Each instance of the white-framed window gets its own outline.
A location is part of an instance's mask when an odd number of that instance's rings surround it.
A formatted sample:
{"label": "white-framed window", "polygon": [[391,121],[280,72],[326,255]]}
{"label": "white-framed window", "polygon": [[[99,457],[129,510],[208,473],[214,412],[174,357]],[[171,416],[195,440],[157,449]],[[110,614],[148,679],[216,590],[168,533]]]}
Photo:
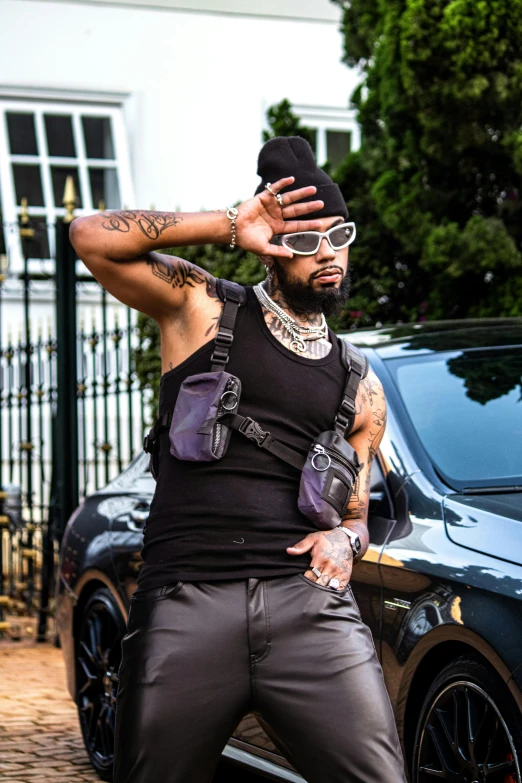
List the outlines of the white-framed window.
{"label": "white-framed window", "polygon": [[51,259],[55,255],[53,226],[56,218],[64,215],[63,196],[66,178],[72,175],[76,191],[76,215],[88,214],[100,209],[115,209],[133,205],[134,200],[126,135],[122,107],[92,102],[0,98],[0,195],[5,249],[12,270],[21,269],[22,253],[20,234],[16,227],[22,212],[22,199],[27,199],[27,211],[33,225],[37,230],[31,244],[30,256],[39,259]]}
{"label": "white-framed window", "polygon": [[356,118],[355,110],[330,107],[322,107],[292,104],[292,112],[299,117],[303,125],[309,128],[314,132],[315,150],[317,163],[321,166],[328,161],[334,170],[349,152],[358,150],[360,146],[360,128]]}

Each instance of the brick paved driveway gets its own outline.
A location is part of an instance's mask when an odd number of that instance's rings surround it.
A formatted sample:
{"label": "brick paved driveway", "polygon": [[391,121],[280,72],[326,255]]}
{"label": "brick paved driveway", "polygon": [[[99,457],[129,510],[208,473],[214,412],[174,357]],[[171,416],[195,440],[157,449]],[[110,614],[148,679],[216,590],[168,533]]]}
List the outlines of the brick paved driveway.
{"label": "brick paved driveway", "polygon": [[[76,708],[66,688],[65,669],[61,650],[53,646],[52,642],[37,643],[30,639],[19,642],[0,641],[0,783],[99,783],[100,779],[92,769],[82,742]],[[213,783],[261,783],[261,778],[222,764]]]}
{"label": "brick paved driveway", "polygon": [[48,783],[61,782],[78,783],[82,782],[99,783],[99,778],[92,769],[82,743],[76,708],[66,689],[62,651],[48,642],[38,644],[31,640],[19,642],[0,642],[0,782],[5,783]]}

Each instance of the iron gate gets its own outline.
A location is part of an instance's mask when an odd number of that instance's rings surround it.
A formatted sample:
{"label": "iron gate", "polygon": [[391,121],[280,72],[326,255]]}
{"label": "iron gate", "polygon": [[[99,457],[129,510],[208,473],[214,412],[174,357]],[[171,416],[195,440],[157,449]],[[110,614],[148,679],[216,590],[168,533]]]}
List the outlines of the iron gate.
{"label": "iron gate", "polygon": [[[55,578],[61,539],[69,516],[84,496],[104,485],[119,473],[142,448],[150,391],[141,387],[133,363],[133,350],[139,346],[135,312],[108,295],[76,257],[68,237],[74,204],[74,191],[69,180],[64,196],[67,215],[53,226],[31,219],[23,207],[19,223],[3,227],[5,231],[20,231],[24,271],[12,273],[7,264],[0,272],[0,636],[17,637],[8,616],[39,615],[36,638],[41,641],[47,637],[47,618],[54,613]],[[46,269],[38,271],[38,261],[49,245],[56,247],[54,259],[45,262]],[[46,234],[54,232],[55,242],[46,242]]]}

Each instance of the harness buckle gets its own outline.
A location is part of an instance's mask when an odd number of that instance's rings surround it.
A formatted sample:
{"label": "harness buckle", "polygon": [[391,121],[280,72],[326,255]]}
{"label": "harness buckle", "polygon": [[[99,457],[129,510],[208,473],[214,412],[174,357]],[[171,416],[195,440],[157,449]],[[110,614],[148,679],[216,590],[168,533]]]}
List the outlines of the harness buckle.
{"label": "harness buckle", "polygon": [[152,453],[153,441],[153,440],[150,436],[150,432],[144,437],[143,444],[143,450],[148,453]]}
{"label": "harness buckle", "polygon": [[233,341],[234,337],[233,333],[221,331],[218,331],[217,336],[216,334],[215,340],[216,344],[225,346],[230,347]]}
{"label": "harness buckle", "polygon": [[254,441],[259,447],[261,447],[269,434],[261,428],[259,424],[250,417],[246,417],[244,423],[243,421],[238,430],[250,440]]}
{"label": "harness buckle", "polygon": [[352,416],[355,412],[355,405],[354,401],[344,398],[340,406],[340,410],[344,415],[348,416]]}

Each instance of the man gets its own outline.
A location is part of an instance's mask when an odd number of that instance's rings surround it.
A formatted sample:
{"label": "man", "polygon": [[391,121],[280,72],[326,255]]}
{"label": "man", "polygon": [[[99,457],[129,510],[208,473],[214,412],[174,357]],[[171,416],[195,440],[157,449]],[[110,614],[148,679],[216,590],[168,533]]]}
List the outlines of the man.
{"label": "man", "polygon": [[[234,431],[224,457],[204,462],[176,459],[170,452],[168,431],[159,435],[157,484],[145,532],[142,565],[123,643],[116,716],[115,783],[210,783],[224,744],[244,715],[253,710],[277,746],[309,783],[404,783],[404,768],[392,711],[369,629],[363,624],[349,585],[353,565],[368,548],[367,516],[371,465],[385,428],[385,401],[381,384],[371,371],[358,387],[355,419],[348,440],[363,464],[340,526],[320,531],[297,507],[301,473]],[[158,253],[161,248],[204,243],[235,243],[260,257],[268,270],[262,286],[246,288],[247,302],[239,309],[226,369],[242,381],[239,413],[253,418],[285,444],[305,455],[317,434],[332,427],[347,377],[337,338],[325,325],[324,315],[340,311],[348,295],[348,246],[355,233],[339,189],[316,164],[310,146],[300,138],[275,138],[260,150],[258,172],[262,179],[255,196],[233,209],[201,213],[109,212],[73,221],[70,237],[80,257],[102,285],[119,300],[153,317],[160,325],[162,366],[160,415],[173,410],[181,384],[187,377],[209,371],[223,306],[213,276],[187,261]]]}

